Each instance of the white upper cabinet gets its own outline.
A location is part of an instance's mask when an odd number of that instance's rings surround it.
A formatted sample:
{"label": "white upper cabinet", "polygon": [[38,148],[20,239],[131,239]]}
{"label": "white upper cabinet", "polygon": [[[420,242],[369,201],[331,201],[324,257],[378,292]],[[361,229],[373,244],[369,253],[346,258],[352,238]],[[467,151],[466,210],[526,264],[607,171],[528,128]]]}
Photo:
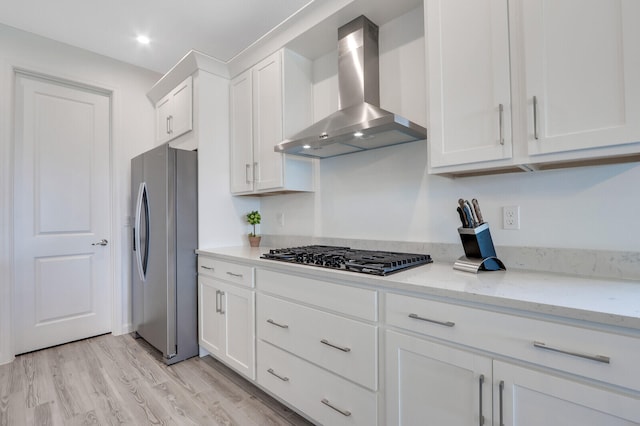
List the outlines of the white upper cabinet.
{"label": "white upper cabinet", "polygon": [[278,52],[262,61],[252,69],[253,87],[254,152],[254,159],[255,189],[259,191],[282,187],[284,183],[283,167],[284,169],[282,154],[274,152],[274,146],[283,140],[283,87],[282,52]]}
{"label": "white upper cabinet", "polygon": [[428,79],[430,124],[429,153],[431,167],[436,167],[510,158],[512,154],[511,115],[511,98],[509,60],[509,35],[507,1],[490,0],[426,0],[425,5],[425,17],[428,58]]}
{"label": "white upper cabinet", "polygon": [[230,155],[231,193],[246,195],[288,191],[313,191],[313,160],[305,158],[288,156],[274,151],[274,147],[285,138],[311,124],[312,120],[312,100],[311,65],[310,61],[288,50],[284,49],[273,54],[232,80],[230,91],[230,118],[231,140]]}
{"label": "white upper cabinet", "polygon": [[156,143],[161,144],[176,138],[193,129],[193,101],[192,78],[193,77],[189,76],[169,93],[156,103]]}
{"label": "white upper cabinet", "polygon": [[637,22],[640,17],[640,3],[636,0],[522,0],[526,85],[528,153],[532,155],[601,147],[640,141],[640,33]]}
{"label": "white upper cabinet", "polygon": [[429,91],[429,173],[456,175],[530,170],[638,160],[640,155],[640,28],[636,22],[640,14],[640,1],[630,0],[425,0],[425,21]]}

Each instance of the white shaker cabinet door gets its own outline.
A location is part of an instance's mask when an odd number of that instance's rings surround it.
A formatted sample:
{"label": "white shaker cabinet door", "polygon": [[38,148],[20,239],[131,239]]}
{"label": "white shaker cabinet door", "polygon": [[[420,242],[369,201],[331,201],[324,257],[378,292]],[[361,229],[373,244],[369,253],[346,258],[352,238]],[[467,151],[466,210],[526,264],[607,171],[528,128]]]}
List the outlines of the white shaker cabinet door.
{"label": "white shaker cabinet door", "polygon": [[259,191],[282,187],[284,183],[283,154],[274,151],[275,145],[283,141],[283,107],[282,56],[280,50],[261,62],[253,68],[253,105],[254,145],[255,189]]}
{"label": "white shaker cabinet door", "polygon": [[208,351],[215,356],[220,357],[224,355],[224,340],[225,318],[220,313],[220,293],[219,282],[205,277],[198,277],[199,292],[199,306],[198,310],[199,320],[199,343]]}
{"label": "white shaker cabinet door", "polygon": [[159,144],[165,143],[171,139],[170,121],[171,113],[171,97],[169,93],[156,104],[156,142]]}
{"label": "white shaker cabinet door", "polygon": [[193,78],[189,76],[169,93],[156,103],[156,143],[161,144],[174,139],[192,130],[193,126]]}
{"label": "white shaker cabinet door", "polygon": [[221,288],[221,312],[225,317],[225,351],[224,358],[228,364],[249,378],[255,381],[255,292],[244,288],[223,284]]}
{"label": "white shaker cabinet door", "polygon": [[251,379],[255,379],[255,292],[206,277],[200,275],[198,279],[199,285],[199,343],[213,355],[228,365]]}
{"label": "white shaker cabinet door", "polygon": [[505,159],[512,156],[508,10],[507,1],[485,0],[426,0],[425,5],[425,14],[428,72],[429,112],[429,160],[432,168],[486,161]]}
{"label": "white shaker cabinet door", "polygon": [[191,76],[187,78],[171,92],[172,100],[172,113],[170,122],[171,130],[171,139],[175,138],[192,130],[193,128],[193,80]]}
{"label": "white shaker cabinet door", "polygon": [[522,0],[526,82],[527,129],[528,151],[530,155],[543,154],[616,145],[640,141],[640,28],[637,23],[640,16],[640,3],[636,0]]}
{"label": "white shaker cabinet door", "polygon": [[629,394],[620,393],[564,378],[540,371],[530,369],[499,361],[494,361],[494,379],[498,394],[494,401],[494,419],[500,424],[512,426],[565,426],[569,425],[592,426],[627,426],[640,424],[640,398]]}
{"label": "white shaker cabinet door", "polygon": [[491,403],[492,399],[492,359],[483,356],[394,332],[388,331],[386,335],[386,384],[387,424],[400,426],[423,425],[445,425],[449,426],[492,425]]}

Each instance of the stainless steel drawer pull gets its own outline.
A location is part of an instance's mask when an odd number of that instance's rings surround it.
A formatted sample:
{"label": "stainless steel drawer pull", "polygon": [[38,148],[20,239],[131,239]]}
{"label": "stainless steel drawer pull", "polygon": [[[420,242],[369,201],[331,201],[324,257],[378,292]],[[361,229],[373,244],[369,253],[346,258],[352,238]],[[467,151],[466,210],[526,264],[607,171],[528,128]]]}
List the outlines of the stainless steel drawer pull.
{"label": "stainless steel drawer pull", "polygon": [[216,290],[216,313],[220,313],[221,312],[220,303],[220,291],[218,290]]}
{"label": "stainless steel drawer pull", "polygon": [[287,382],[290,380],[288,377],[282,376],[276,373],[273,369],[270,368],[266,371],[281,380]]}
{"label": "stainless steel drawer pull", "polygon": [[349,411],[340,409],[331,404],[327,399],[322,399],[321,402],[327,406],[338,412],[344,416],[346,417],[351,416],[351,412]]}
{"label": "stainless steel drawer pull", "polygon": [[289,327],[288,325],[284,324],[280,324],[271,319],[268,319],[265,321],[271,324],[284,329],[288,329]]}
{"label": "stainless steel drawer pull", "polygon": [[415,319],[432,323],[448,327],[452,327],[456,324],[453,322],[449,322],[451,321],[444,322],[426,318],[420,316],[414,313],[412,313],[407,316],[410,318]]}
{"label": "stainless steel drawer pull", "polygon": [[320,342],[326,345],[334,348],[344,352],[350,352],[351,350],[350,348],[346,347],[342,347],[331,343],[325,339],[322,339]]}
{"label": "stainless steel drawer pull", "polygon": [[230,272],[226,272],[227,275],[235,277],[242,278],[243,276],[243,274],[238,274]]}
{"label": "stainless steel drawer pull", "polygon": [[201,264],[201,268],[207,270],[214,271],[215,269],[215,268],[202,265]]}
{"label": "stainless steel drawer pull", "polygon": [[549,346],[542,342],[534,341],[533,346],[538,348],[552,351],[565,354],[567,355],[579,357],[591,360],[608,364],[610,363],[610,357],[605,356],[601,355],[594,355],[577,352],[571,351]]}

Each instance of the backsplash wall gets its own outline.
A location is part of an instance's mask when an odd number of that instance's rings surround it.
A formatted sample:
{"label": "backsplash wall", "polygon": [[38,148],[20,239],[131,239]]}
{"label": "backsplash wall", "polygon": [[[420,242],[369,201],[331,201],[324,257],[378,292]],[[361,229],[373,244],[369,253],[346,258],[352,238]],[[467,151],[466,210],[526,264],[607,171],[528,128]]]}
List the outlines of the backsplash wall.
{"label": "backsplash wall", "polygon": [[[452,179],[427,174],[427,151],[425,141],[408,144],[321,160],[319,164],[317,192],[312,194],[292,194],[261,198],[261,209],[263,216],[261,232],[265,234],[373,240],[442,243],[460,243],[457,231],[459,220],[455,209],[458,197],[479,199],[485,218],[489,223],[496,246],[570,248],[637,252],[639,232],[631,220],[632,212],[640,211],[640,197],[635,196],[640,178],[640,165],[636,163],[539,172]],[[381,107],[400,113],[421,124],[426,125],[426,108],[424,70],[424,44],[422,13],[412,12],[380,27]],[[337,109],[337,54],[333,52],[314,61],[314,97],[315,118],[319,119]],[[502,206],[520,205],[521,230],[502,230]],[[279,225],[278,216],[284,216],[284,226]]]}

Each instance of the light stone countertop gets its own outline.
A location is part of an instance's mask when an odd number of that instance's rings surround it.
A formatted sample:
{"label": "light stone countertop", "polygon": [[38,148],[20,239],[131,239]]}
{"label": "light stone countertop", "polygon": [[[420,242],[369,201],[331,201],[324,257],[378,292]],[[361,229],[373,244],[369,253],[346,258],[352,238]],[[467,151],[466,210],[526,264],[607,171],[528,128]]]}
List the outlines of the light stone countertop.
{"label": "light stone countertop", "polygon": [[396,291],[439,298],[448,298],[466,304],[490,305],[499,309],[526,311],[535,314],[550,315],[571,320],[586,321],[607,326],[625,327],[634,333],[640,332],[640,282],[636,281],[586,277],[517,270],[472,273],[457,271],[448,263],[438,262],[396,273],[384,277],[276,261],[259,258],[263,253],[268,252],[269,247],[228,247],[196,250],[198,254],[215,256],[220,259],[242,263],[287,273],[303,274],[309,277],[373,287],[385,291]]}

